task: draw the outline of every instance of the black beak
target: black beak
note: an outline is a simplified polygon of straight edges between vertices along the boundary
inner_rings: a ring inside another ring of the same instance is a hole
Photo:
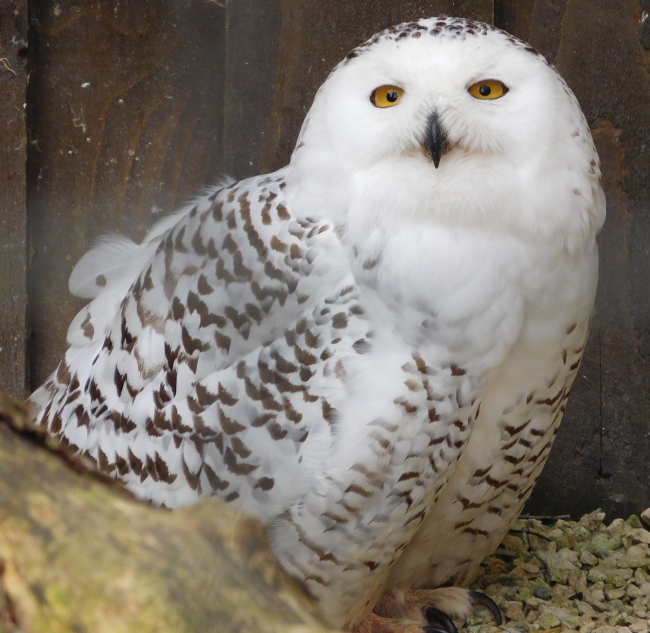
[[[437,113],[435,111],[429,118],[427,124],[427,130],[425,140],[425,146],[431,157],[435,167],[438,168],[441,157],[448,149],[447,139]]]

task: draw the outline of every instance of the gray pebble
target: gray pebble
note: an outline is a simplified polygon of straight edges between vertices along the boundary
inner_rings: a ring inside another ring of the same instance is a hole
[[[551,589],[545,586],[536,586],[533,592],[534,596],[540,599],[545,600],[550,600],[552,596]]]

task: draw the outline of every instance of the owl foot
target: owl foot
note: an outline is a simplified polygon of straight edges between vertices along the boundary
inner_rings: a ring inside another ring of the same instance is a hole
[[[478,591],[469,591],[470,599],[474,605],[475,609],[479,609],[482,608],[489,611],[493,617],[497,626],[501,626],[502,622],[502,615],[500,610],[496,603],[488,596]]]
[[[479,592],[455,587],[446,587],[432,590],[416,590],[386,594],[375,608],[375,612],[370,614],[360,625],[354,629],[355,633],[458,633],[453,620],[464,621],[481,608],[489,611],[498,625],[502,624],[502,617],[498,606],[487,596]]]
[[[424,615],[430,625],[424,628],[426,633],[458,633],[455,624],[446,612],[434,607],[426,607],[424,610]],[[478,609],[483,608],[490,612],[499,627],[502,623],[502,616],[499,608],[494,601],[485,594],[475,591],[460,590],[467,591],[469,601],[472,607],[472,613]]]

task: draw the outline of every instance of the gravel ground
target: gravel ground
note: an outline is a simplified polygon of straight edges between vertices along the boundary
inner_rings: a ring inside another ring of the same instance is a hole
[[[486,593],[499,605],[504,616],[503,627],[496,627],[483,617],[471,619],[460,629],[460,633],[527,633],[533,631],[560,633],[571,631],[583,633],[650,633],[650,508],[639,516],[633,515],[626,520],[616,519],[606,526],[604,513],[598,511],[585,515],[577,522],[560,519],[549,521],[531,517],[522,517],[515,523],[498,550],[484,562],[473,588]]]

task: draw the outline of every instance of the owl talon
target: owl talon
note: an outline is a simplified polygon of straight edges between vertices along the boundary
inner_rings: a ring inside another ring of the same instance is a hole
[[[458,633],[456,626],[450,617],[442,611],[434,607],[427,607],[424,611],[424,615],[431,626],[425,627],[425,631],[428,633],[436,633],[442,632],[443,633]]]
[[[502,624],[502,617],[500,609],[492,599],[483,593],[475,591],[470,591],[469,594],[473,604],[484,607],[490,611],[498,627]]]

